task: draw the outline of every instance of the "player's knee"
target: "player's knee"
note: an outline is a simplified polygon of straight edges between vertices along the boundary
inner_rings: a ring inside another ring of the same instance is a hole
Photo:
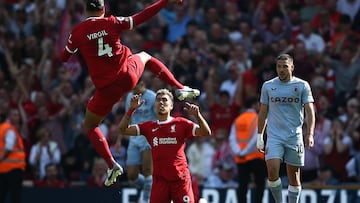
[[[140,58],[145,65],[152,57],[151,55],[144,51],[141,52],[137,54]]]
[[[133,181],[135,181],[138,177],[138,172],[133,170],[128,170],[127,172],[127,176],[128,180]]]
[[[152,175],[152,171],[151,167],[144,167],[142,170],[142,172],[145,177],[148,176]]]
[[[91,118],[85,117],[85,118],[82,123],[83,128],[86,132],[87,131],[94,128],[98,127],[99,123],[100,123],[101,119]]]
[[[92,122],[87,119],[85,119],[82,124],[84,130],[87,131],[98,126],[97,125],[95,122]]]
[[[274,168],[268,168],[268,178],[271,180],[277,179],[279,176],[279,171],[278,171]]]

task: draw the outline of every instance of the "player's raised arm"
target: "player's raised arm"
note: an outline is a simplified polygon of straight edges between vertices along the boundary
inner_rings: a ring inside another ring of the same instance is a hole
[[[150,5],[140,12],[131,16],[133,20],[134,26],[136,26],[148,20],[157,14],[160,10],[166,6],[167,2],[173,2],[173,0],[160,0]],[[179,1],[176,2],[180,3]]]
[[[191,115],[195,117],[199,126],[200,127],[195,130],[195,135],[204,136],[209,136],[211,135],[211,131],[209,126],[207,122],[201,113],[198,106],[194,104],[191,104],[187,102],[185,104],[185,110]]]
[[[68,61],[68,59],[69,59],[71,55],[76,53],[78,49],[76,48],[73,50],[72,51],[70,47],[69,49],[69,45],[73,44],[72,43],[71,39],[71,35],[70,34],[67,44],[63,50],[61,54],[61,61],[64,62]]]
[[[139,132],[137,127],[134,125],[130,125],[130,122],[132,115],[136,109],[137,109],[144,103],[139,99],[141,99],[141,95],[137,95],[136,93],[131,99],[130,104],[130,108],[122,118],[119,124],[119,133],[123,135],[139,135],[140,132]]]

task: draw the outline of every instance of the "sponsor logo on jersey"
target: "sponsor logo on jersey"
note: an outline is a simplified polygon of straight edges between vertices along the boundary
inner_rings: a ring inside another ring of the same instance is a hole
[[[162,138],[154,137],[153,140],[153,146],[165,145],[169,145],[176,144],[178,143],[176,137],[170,137]]]
[[[284,97],[270,97],[270,101],[276,103],[298,103],[300,102],[300,98]]]

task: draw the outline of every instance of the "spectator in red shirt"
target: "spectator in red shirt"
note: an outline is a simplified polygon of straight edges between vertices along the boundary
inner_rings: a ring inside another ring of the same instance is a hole
[[[58,166],[54,163],[50,163],[45,166],[45,177],[41,180],[35,180],[34,182],[34,186],[37,187],[42,187],[61,188],[65,188],[67,185],[67,181],[62,179],[59,173],[59,169]]]
[[[331,38],[335,33],[339,23],[341,15],[341,13],[336,10],[336,0],[328,0],[325,7],[320,10],[314,17],[312,21],[312,26],[315,30],[314,31],[322,36],[326,42],[329,42]]]
[[[360,34],[352,30],[351,25],[352,27],[352,24],[351,19],[349,15],[344,14],[340,16],[339,27],[339,31],[334,34],[331,39],[331,47],[332,52],[331,54],[335,57],[339,57],[340,55],[340,51],[345,47],[352,46],[359,43],[360,39]]]
[[[218,129],[224,129],[228,132],[230,132],[230,128],[232,123],[238,114],[240,109],[241,96],[242,88],[242,74],[238,73],[238,83],[237,87],[235,91],[234,100],[235,101],[231,102],[230,94],[226,90],[222,91],[219,91],[216,86],[215,78],[216,72],[215,68],[211,67],[209,71],[208,79],[207,79],[205,88],[206,90],[206,98],[209,106],[210,112],[210,118],[211,128],[214,133],[216,133]],[[240,69],[234,69],[234,71],[240,72]]]
[[[96,157],[97,158],[94,158],[91,175],[88,178],[86,182],[86,186],[89,187],[98,187],[100,188],[104,186],[104,180],[106,179],[107,175],[107,165],[104,159]],[[113,186],[115,186],[114,184]]]

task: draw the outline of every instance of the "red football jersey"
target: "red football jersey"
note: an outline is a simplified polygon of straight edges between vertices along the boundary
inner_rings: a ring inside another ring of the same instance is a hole
[[[108,85],[116,79],[117,75],[122,72],[123,65],[128,56],[132,54],[129,48],[121,44],[120,35],[121,31],[125,30],[129,30],[133,28],[133,21],[132,17],[120,17],[111,16],[103,18],[90,17],[76,26],[69,37],[67,44],[65,48],[69,53],[78,53],[85,62],[89,70],[89,73],[96,87],[99,88]]]
[[[192,138],[195,134],[195,130],[198,125],[191,121],[187,119],[180,117],[174,117],[167,121],[163,122],[155,121],[150,121],[138,124],[139,133],[145,136],[147,140],[151,146],[152,150],[152,155],[154,168],[153,175],[155,176],[159,176],[169,181],[173,181],[178,180],[190,175],[190,173],[185,153],[185,140],[188,138]]]
[[[217,104],[210,106],[210,112],[211,124],[210,128],[215,134],[218,129],[226,129],[229,133],[232,124],[235,119],[239,114],[240,107],[238,104],[234,103],[233,104],[225,107],[223,107]]]

